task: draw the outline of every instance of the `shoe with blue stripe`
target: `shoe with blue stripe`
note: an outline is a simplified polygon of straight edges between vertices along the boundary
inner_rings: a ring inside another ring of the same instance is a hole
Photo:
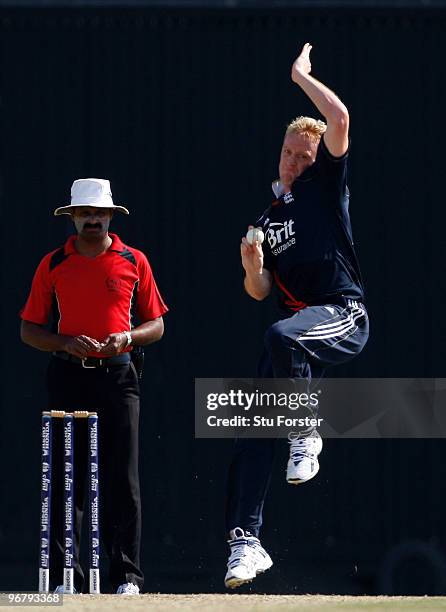
[[[227,540],[231,550],[227,565],[228,569],[225,578],[225,587],[233,589],[245,583],[251,582],[257,575],[264,572],[270,568],[273,563],[270,557],[261,545],[259,539],[238,527],[230,531],[230,540]]]
[[[313,478],[319,472],[319,464],[318,457],[323,447],[322,439],[319,433],[314,429],[307,433],[290,432],[289,436],[290,448],[290,457],[287,465],[286,478],[288,483],[293,484],[298,484],[303,483]]]

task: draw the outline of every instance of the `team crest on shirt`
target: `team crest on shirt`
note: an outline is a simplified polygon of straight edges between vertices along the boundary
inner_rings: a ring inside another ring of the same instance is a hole
[[[121,290],[122,282],[120,278],[116,278],[108,277],[105,282],[108,290],[111,292],[118,292]]]

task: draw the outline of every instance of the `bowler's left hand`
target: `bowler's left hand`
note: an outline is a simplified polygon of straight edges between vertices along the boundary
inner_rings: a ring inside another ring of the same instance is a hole
[[[298,81],[299,74],[303,74],[305,75],[311,73],[311,68],[310,54],[312,47],[311,43],[306,43],[303,47],[300,54],[297,58],[293,63],[292,68],[292,72],[291,76],[293,81],[299,84]]]
[[[122,333],[115,333],[109,335],[102,343],[102,347],[100,350],[101,353],[107,356],[111,356],[116,355],[122,352],[127,346],[127,336]]]

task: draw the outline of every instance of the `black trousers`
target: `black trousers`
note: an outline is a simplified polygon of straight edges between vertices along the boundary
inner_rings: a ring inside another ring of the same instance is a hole
[[[121,583],[132,582],[142,589],[143,577],[140,567],[141,509],[138,464],[139,409],[139,381],[132,363],[104,368],[86,369],[79,365],[53,357],[49,364],[47,375],[49,410],[62,410],[69,412],[80,410],[97,411],[99,419],[99,474],[100,536],[110,561],[110,580],[114,592]],[[50,579],[52,587],[63,583],[63,426],[62,419],[53,419],[53,481],[51,507],[51,572]],[[79,562],[80,537],[86,492],[88,448],[86,419],[75,419],[74,468],[75,490],[74,586],[81,593],[88,585]]]
[[[265,334],[264,351],[259,364],[258,372],[259,378],[304,378],[310,383],[312,378],[320,378],[328,366],[348,362],[361,352],[367,341],[369,332],[368,317],[364,305],[347,299],[342,306],[338,304],[307,307],[288,318],[280,320],[272,325]],[[275,453],[276,439],[261,438],[263,439],[246,438],[235,441],[232,459],[229,470],[227,486],[226,523],[227,532],[238,526],[258,537],[263,520],[263,508],[270,481],[271,472]]]

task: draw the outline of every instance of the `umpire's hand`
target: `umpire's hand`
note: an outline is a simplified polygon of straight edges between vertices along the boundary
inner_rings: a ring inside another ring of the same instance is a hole
[[[68,338],[63,348],[64,351],[81,359],[87,357],[88,353],[92,352],[96,352],[101,350],[101,345],[98,341],[94,339],[84,335],[73,337]]]
[[[122,333],[115,333],[109,335],[102,343],[102,347],[99,351],[105,355],[110,356],[116,355],[122,352],[127,346],[128,340],[126,334]]]

